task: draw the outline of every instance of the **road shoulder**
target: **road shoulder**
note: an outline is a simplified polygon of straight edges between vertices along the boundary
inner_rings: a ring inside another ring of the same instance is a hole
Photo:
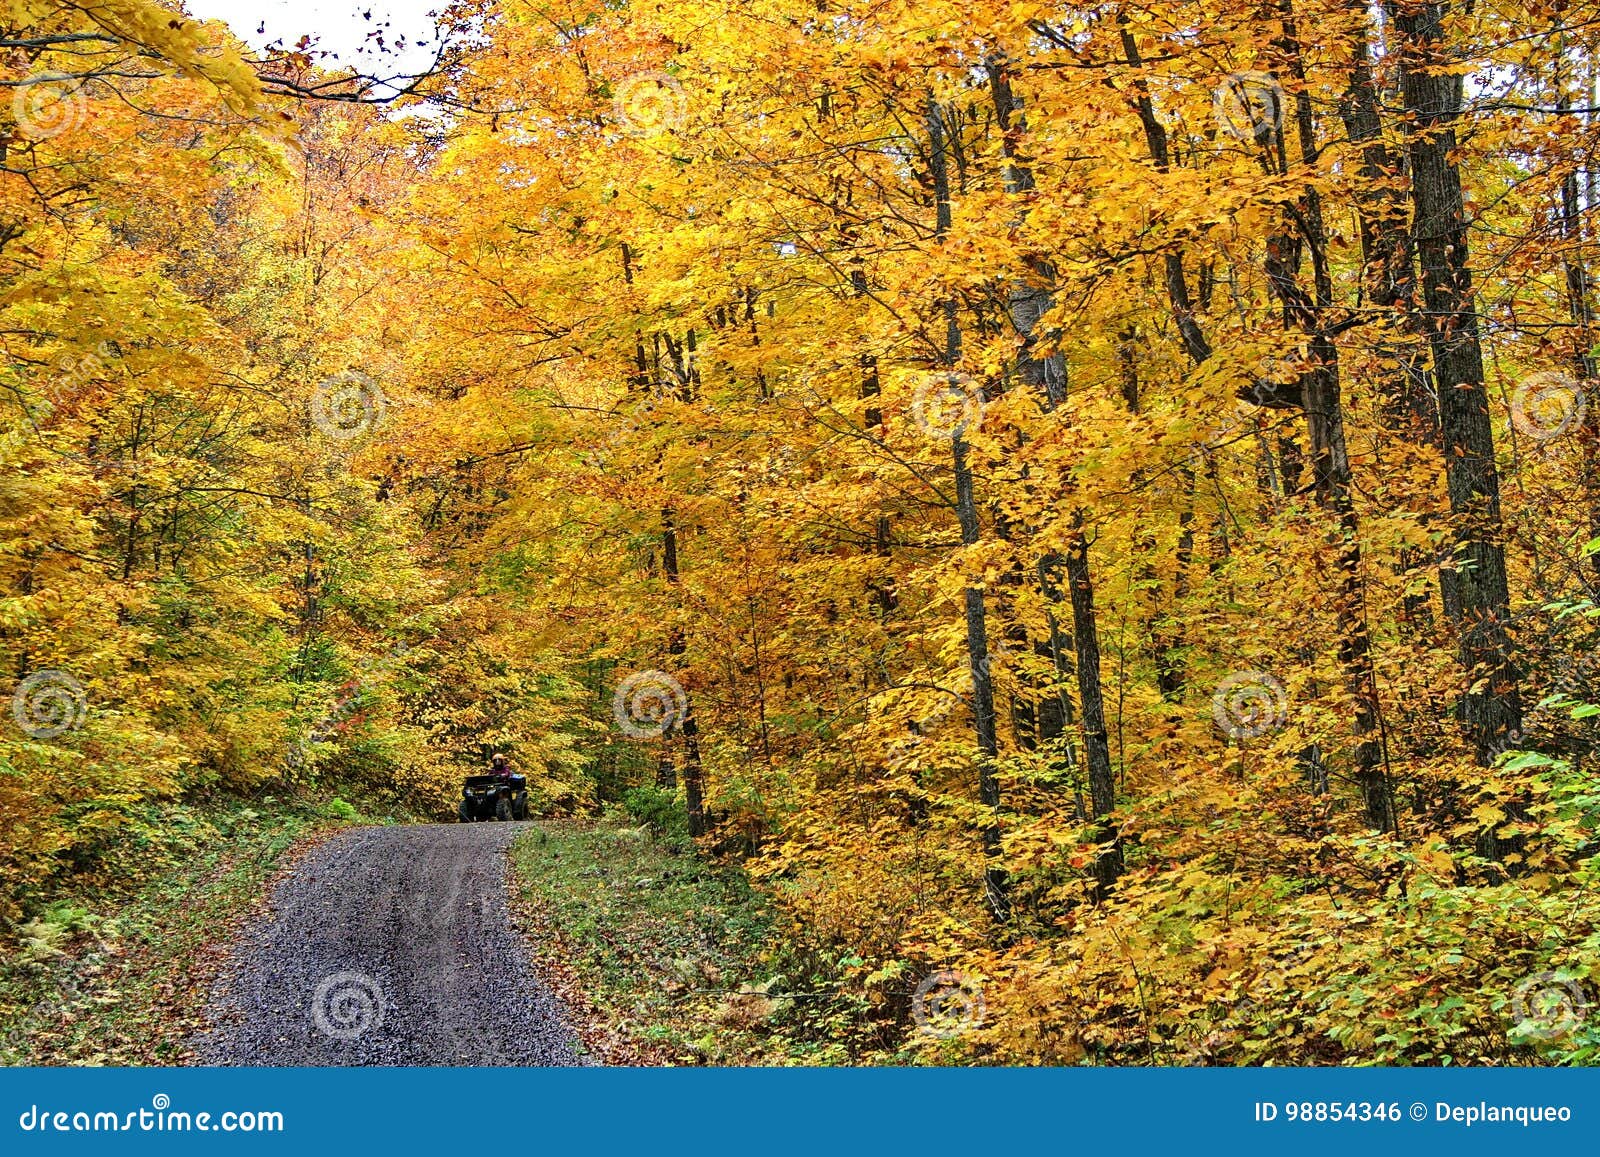
[[[95,888],[80,880],[51,899],[20,929],[19,947],[0,967],[0,1063],[11,1065],[170,1065],[193,1062],[186,1041],[206,1027],[205,996],[223,967],[235,934],[260,910],[278,878],[309,849],[345,825],[315,810],[282,808],[233,800],[213,808],[192,810],[194,844],[144,880]]]
[[[843,1063],[847,1056],[819,1033],[790,978],[783,975],[772,911],[736,870],[723,868],[656,838],[647,830],[613,822],[555,820],[536,823],[511,847],[513,907],[540,973],[566,1001],[590,1050],[612,1065],[777,1065]]]

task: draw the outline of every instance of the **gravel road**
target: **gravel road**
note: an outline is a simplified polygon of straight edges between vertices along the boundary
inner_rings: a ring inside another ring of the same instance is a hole
[[[587,1063],[555,997],[533,974],[518,932],[511,927],[506,903],[509,843],[527,825],[494,822],[354,829],[340,833],[312,849],[273,890],[270,916],[243,932],[211,996],[212,1029],[191,1042],[200,1063],[227,1065],[571,1065]]]

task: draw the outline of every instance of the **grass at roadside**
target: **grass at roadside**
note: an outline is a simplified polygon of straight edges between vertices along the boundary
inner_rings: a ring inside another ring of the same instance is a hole
[[[808,993],[797,993],[775,949],[773,918],[765,902],[739,875],[658,841],[646,830],[609,822],[548,821],[526,834],[513,846],[514,890],[536,960],[581,1021],[589,1047],[614,1064],[829,1064],[849,1061],[841,1046],[830,1042],[820,1018],[829,1011]]]
[[[223,960],[231,933],[264,893],[270,880],[312,835],[350,823],[356,813],[341,800],[313,804],[230,800],[198,805],[164,804],[165,831],[180,833],[158,846],[142,846],[130,836],[125,873],[103,871],[93,878],[67,878],[52,895],[40,898],[27,922],[7,932],[4,959],[0,961],[0,1064],[182,1064],[187,1036],[201,1027],[209,986]]]

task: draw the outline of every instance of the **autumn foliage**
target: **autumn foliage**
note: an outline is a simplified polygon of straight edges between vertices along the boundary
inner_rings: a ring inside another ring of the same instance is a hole
[[[160,828],[162,800],[339,781],[447,814],[455,777],[494,750],[511,751],[550,813],[590,811],[654,784],[707,855],[741,862],[785,916],[772,968],[853,1010],[848,1055],[962,1063],[1505,1063],[1593,1061],[1600,1046],[1595,868],[1600,409],[1595,382],[1596,4],[1249,0],[1188,4],[706,3],[457,5],[442,66],[398,97],[295,53],[254,58],[223,30],[136,0],[82,8],[8,6],[0,243],[6,402],[0,494],[0,649],[24,707],[0,738],[0,906],[15,919],[46,884]],[[948,988],[960,1031],[927,1024],[930,977]]]

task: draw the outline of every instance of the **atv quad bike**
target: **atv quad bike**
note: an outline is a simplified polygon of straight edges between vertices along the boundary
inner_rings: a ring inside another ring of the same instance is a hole
[[[519,774],[506,777],[490,775],[472,775],[465,778],[458,815],[462,823],[494,819],[504,821],[527,819],[527,794],[525,777]]]

